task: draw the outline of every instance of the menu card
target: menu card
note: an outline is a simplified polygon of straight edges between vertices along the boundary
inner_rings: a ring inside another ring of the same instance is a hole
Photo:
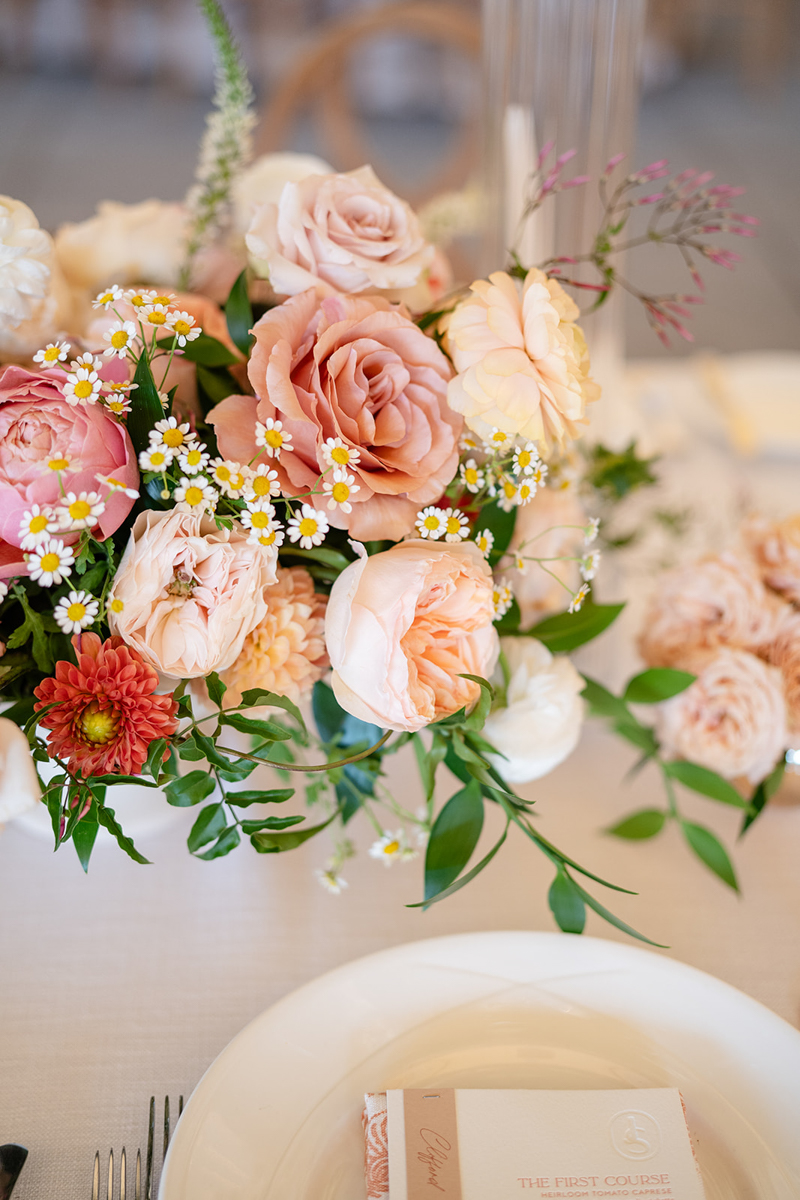
[[[675,1089],[557,1091],[433,1089],[387,1091],[390,1200],[563,1200],[567,1198],[648,1197],[663,1200],[704,1200],[704,1192],[690,1140],[680,1093]]]

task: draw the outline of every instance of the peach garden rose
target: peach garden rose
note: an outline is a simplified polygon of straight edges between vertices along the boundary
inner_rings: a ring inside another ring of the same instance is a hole
[[[269,462],[277,469],[284,495],[306,493],[317,485],[321,473],[330,469],[328,442],[338,439],[347,455],[347,466],[358,488],[351,496],[352,512],[328,511],[330,523],[348,529],[357,540],[399,539],[411,530],[418,509],[439,499],[456,472],[462,420],[447,405],[446,390],[452,369],[442,351],[404,313],[380,298],[330,297],[320,302],[314,291],[307,291],[266,312],[254,328],[256,340],[247,370],[256,396],[231,396],[215,407],[209,415],[223,457],[248,464],[259,451],[255,439],[255,422],[278,418],[292,438],[292,450]],[[320,494],[315,503],[322,507],[325,497]]]
[[[474,543],[436,544],[414,538],[368,558],[362,547],[360,558],[343,571],[332,588],[326,615],[326,642],[333,672],[332,687],[341,706],[354,716],[388,729],[413,731],[477,701],[480,689],[476,683],[459,677],[465,673],[488,678],[498,657],[499,643],[493,623],[492,580],[488,564]]]

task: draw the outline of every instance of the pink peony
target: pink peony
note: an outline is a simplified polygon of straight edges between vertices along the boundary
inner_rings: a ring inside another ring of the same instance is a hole
[[[489,567],[474,543],[436,544],[414,538],[367,558],[366,553],[342,572],[332,588],[326,615],[326,642],[333,671],[332,686],[340,705],[353,715],[387,729],[415,731],[478,700],[479,685],[461,677],[465,673],[489,678],[500,648],[493,624],[492,581]]]
[[[171,510],[166,512],[147,511],[138,516],[113,584],[113,598],[122,608],[108,612],[111,630],[139,652],[143,660],[167,676],[192,679],[228,668],[238,657],[248,634],[262,621],[266,613],[265,588],[276,582],[277,551],[248,541],[244,529],[236,522],[231,530],[218,529],[211,517]]]
[[[275,464],[285,495],[308,492],[329,468],[322,453],[325,440],[338,438],[361,455],[358,463],[349,467],[360,490],[352,493],[352,513],[329,512],[330,523],[346,528],[358,540],[398,539],[411,530],[419,507],[437,501],[456,472],[461,419],[447,406],[446,389],[451,367],[435,343],[401,312],[381,298],[331,297],[320,302],[313,291],[307,291],[268,311],[255,326],[256,341],[247,370],[257,397],[231,396],[213,409],[208,419],[215,427],[222,455],[245,464],[256,455],[255,422],[277,417],[292,436],[292,452],[284,453]]]
[[[699,676],[689,688],[660,706],[657,730],[665,755],[695,762],[729,779],[745,776],[754,785],[768,775],[788,744],[787,715],[780,672],[744,650],[721,647],[714,651],[700,655],[686,665]]]
[[[662,577],[645,619],[639,641],[640,652],[647,663],[654,666],[682,666],[687,658],[696,651],[726,644],[757,653],[763,652],[775,636],[782,616],[782,606],[774,597],[769,595],[747,561],[728,552],[670,571]]]
[[[67,376],[60,370],[33,371],[10,365],[0,376],[0,579],[23,573],[26,567],[19,547],[21,540],[20,525],[23,514],[32,504],[53,505],[62,493],[58,475],[47,463],[65,458],[70,465],[60,472],[63,491],[106,491],[96,480],[97,473],[115,478],[128,488],[138,488],[139,474],[134,450],[124,426],[100,404],[71,407],[64,398],[59,386]],[[108,496],[96,531],[103,539],[113,534],[127,516],[135,500],[118,489]],[[63,535],[67,541],[75,540],[77,533]]]

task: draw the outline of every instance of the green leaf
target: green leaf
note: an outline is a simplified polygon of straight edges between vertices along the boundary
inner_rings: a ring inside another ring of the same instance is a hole
[[[209,861],[226,855],[239,845],[241,840],[239,830],[235,824],[226,828],[215,843],[206,851],[196,854],[198,858]]]
[[[284,547],[281,552],[282,556],[288,555],[308,561],[317,562],[330,567],[339,572],[350,566],[353,561],[337,550],[322,546],[309,549],[296,548],[292,545]]]
[[[609,718],[636,725],[638,723],[622,698],[616,696],[598,682],[583,674],[585,686],[581,694],[590,707],[592,715]]]
[[[463,762],[456,754],[452,742],[447,745],[444,761],[447,767],[455,777],[465,784],[469,784],[473,777]]]
[[[298,724],[301,729],[305,731],[305,724],[300,710],[288,697],[276,694],[262,688],[253,688],[245,691],[242,695],[242,705],[248,708],[259,706],[279,707],[291,715]]]
[[[242,821],[241,827],[243,832],[248,835],[268,829],[273,830],[282,830],[301,823],[305,820],[304,816],[297,815],[285,817],[270,817]]]
[[[629,703],[654,704],[664,701],[686,690],[695,680],[696,676],[687,672],[668,668],[651,668],[631,678],[626,687],[624,698]]]
[[[246,807],[258,803],[282,803],[293,797],[296,792],[292,787],[284,789],[231,791],[227,794],[226,799],[229,805],[236,807]]]
[[[207,806],[201,810],[196,819],[187,839],[187,846],[193,853],[217,838],[226,829],[226,817],[222,801]]]
[[[28,721],[30,721],[34,714],[34,706],[37,700],[32,696],[28,696],[17,701],[1,713],[3,717],[12,721],[24,729]]]
[[[114,810],[104,805],[98,805],[97,813],[99,823],[109,831],[115,838],[119,846],[130,858],[141,864],[150,865],[149,861],[135,849],[133,842],[123,831],[116,818]]]
[[[155,788],[159,785],[153,780],[144,779],[141,775],[127,775],[121,774],[110,773],[97,776],[91,776],[89,780],[90,786],[94,789],[96,785],[106,785],[110,786],[120,784],[128,784],[151,789]]]
[[[630,815],[615,825],[605,830],[608,834],[625,839],[638,840],[646,839],[657,835],[663,828],[667,815],[664,811],[655,809],[643,809]]]
[[[11,651],[23,645],[32,637],[32,654],[37,667],[44,673],[50,674],[54,666],[42,615],[31,608],[24,590],[20,587],[15,587],[14,593],[22,607],[24,615],[24,622],[14,630],[7,639],[6,648]]]
[[[148,752],[148,756],[142,770],[151,776],[154,780],[158,779],[164,759],[165,752],[167,747],[167,741],[164,737],[151,742]]]
[[[88,873],[89,862],[99,829],[96,801],[93,801],[88,812],[81,818],[74,828],[72,834],[72,839],[75,849],[84,871]]]
[[[282,741],[289,740],[292,736],[291,732],[275,722],[267,720],[248,718],[238,713],[228,712],[223,711],[220,719],[222,724],[229,726],[241,732],[270,741]]]
[[[222,702],[224,695],[227,690],[226,686],[220,679],[216,672],[211,672],[205,679],[206,685],[210,699],[218,708],[222,708]]]
[[[484,807],[480,787],[477,781],[472,780],[449,799],[438,814],[431,831],[426,853],[424,895],[426,900],[449,887],[467,864],[477,844],[483,827]]]
[[[749,807],[748,803],[731,784],[717,773],[695,763],[683,761],[663,763],[664,773],[693,791],[725,804],[744,809]]]
[[[216,785],[214,779],[202,770],[195,770],[171,782],[164,788],[167,801],[170,805],[178,807],[189,807],[199,803],[213,793]]]
[[[577,887],[563,869],[558,869],[548,893],[548,904],[560,929],[565,933],[581,934],[584,930],[586,918],[585,904]]]
[[[618,501],[638,487],[652,485],[658,481],[650,468],[658,461],[655,457],[647,459],[638,457],[635,440],[622,451],[613,451],[599,442],[591,449],[586,479],[594,489],[604,493],[611,502]],[[595,308],[608,299],[609,291],[601,294]],[[609,232],[618,233],[622,229],[614,228]],[[609,281],[614,280],[612,271]],[[606,254],[612,249],[608,245]]]
[[[574,613],[565,612],[545,619],[526,631],[526,635],[537,638],[553,653],[564,653],[569,652],[599,636],[615,621],[624,608],[624,604],[610,605],[596,605],[588,598],[579,611]]]
[[[280,832],[264,831],[251,835],[251,843],[258,852],[262,853],[266,852],[287,851],[297,847],[327,827],[337,816],[339,812],[334,812],[326,821],[314,826],[287,832]]]
[[[634,938],[657,948],[668,949],[668,946],[656,942],[637,931],[631,926],[616,916],[580,885],[576,881],[572,880],[573,885],[587,905],[601,917],[616,928]]]
[[[434,732],[430,750],[427,750],[421,737],[418,733],[413,735],[412,741],[418,769],[425,793],[425,800],[426,804],[430,803],[434,793],[437,767],[444,758],[448,745],[442,736]]]
[[[137,385],[132,394],[131,410],[127,420],[127,430],[137,455],[147,448],[149,441],[149,433],[156,423],[165,416],[153,376],[145,354],[143,352],[136,367],[133,382]]]
[[[190,735],[185,742],[181,743],[177,748],[178,755],[181,759],[189,761],[195,761],[202,760],[205,756],[204,752],[195,742],[193,735]]]
[[[489,714],[495,694],[494,688],[487,680],[479,676],[464,674],[459,677],[471,680],[480,686],[479,700],[464,721],[465,728],[474,731],[482,729],[486,719]]]
[[[506,613],[499,620],[494,623],[498,635],[502,637],[507,636],[513,636],[520,633],[521,613],[517,599],[513,598],[510,606]]]
[[[238,277],[232,287],[225,305],[226,322],[231,339],[246,358],[254,341],[254,337],[250,332],[254,323],[253,313],[248,294],[247,279],[247,272],[245,268]]]
[[[320,737],[324,743],[332,743],[342,728],[347,714],[339,705],[331,687],[325,683],[317,681],[314,686],[312,696],[312,707],[314,719]]]
[[[476,523],[476,536],[481,531],[488,530],[493,534],[494,540],[492,550],[489,556],[489,564],[493,567],[507,550],[513,535],[516,520],[517,508],[512,508],[510,512],[504,511],[495,500],[481,508],[479,517]]]
[[[745,833],[764,809],[782,782],[786,767],[786,759],[781,759],[777,764],[772,773],[761,782],[755,790],[750,801],[750,811],[745,817],[740,830],[739,838]]]
[[[458,891],[469,883],[480,874],[496,855],[507,838],[508,823],[499,840],[479,863],[464,875],[442,891],[422,901],[406,905],[406,907],[413,908],[421,907],[426,909],[431,905],[447,898]]]
[[[231,395],[237,392],[239,386],[227,370],[221,367],[211,368],[198,364],[196,368],[197,381],[199,390],[203,393],[208,403],[202,405],[205,412]]]
[[[733,866],[725,848],[712,832],[699,824],[683,820],[681,824],[684,835],[693,852],[724,882],[738,893],[739,888]]]
[[[205,333],[201,333],[198,337],[181,348],[177,352],[185,359],[208,368],[226,367],[239,361],[236,355],[231,352],[222,342]],[[158,349],[169,353],[173,344],[173,338],[166,337],[158,340]]]
[[[657,754],[659,747],[658,742],[652,730],[648,727],[643,725],[631,717],[631,719],[619,720],[613,723],[614,730],[621,736],[633,744],[642,751],[647,758],[651,758]]]

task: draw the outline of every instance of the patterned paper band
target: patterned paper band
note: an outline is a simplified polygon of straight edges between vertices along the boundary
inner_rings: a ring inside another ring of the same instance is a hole
[[[454,1089],[405,1089],[403,1095],[408,1200],[461,1200],[462,1195],[458,1149],[458,1139]]]

